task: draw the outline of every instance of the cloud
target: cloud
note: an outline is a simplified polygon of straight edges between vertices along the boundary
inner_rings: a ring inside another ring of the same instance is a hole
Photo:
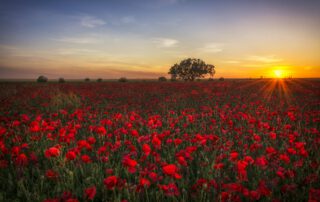
[[[121,22],[125,24],[135,23],[136,21],[135,17],[131,16],[126,16],[122,18],[121,17]]]
[[[181,3],[187,1],[185,0],[154,0],[156,1],[152,1],[153,5],[159,6],[163,6],[176,4]]]
[[[274,63],[282,61],[283,60],[279,58],[274,55],[259,56],[255,55],[250,55],[252,56],[248,56],[247,59],[248,60],[257,62],[266,63]]]
[[[200,48],[199,51],[207,53],[216,53],[221,52],[223,51],[222,47],[225,45],[221,43],[207,43],[209,44],[205,44],[204,47]]]
[[[57,53],[60,55],[89,55],[101,53],[100,52],[96,50],[86,49],[82,49],[70,48],[68,49],[61,49],[57,50]]]
[[[54,40],[61,42],[71,43],[78,44],[94,44],[99,42],[100,41],[96,38],[92,37],[63,37],[65,38],[55,39]]]
[[[180,2],[184,2],[186,0],[161,0],[164,2],[170,4],[175,4]]]
[[[96,18],[97,17],[91,16],[85,16],[81,18],[81,25],[85,27],[92,28],[106,24],[106,22],[104,20]]]
[[[163,48],[169,48],[176,47],[178,45],[179,41],[175,39],[169,38],[153,38],[152,41],[153,43],[157,44],[158,47]]]

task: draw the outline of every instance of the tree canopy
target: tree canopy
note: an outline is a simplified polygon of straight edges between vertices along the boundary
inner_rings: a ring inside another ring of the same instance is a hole
[[[186,81],[192,81],[196,79],[197,78],[202,78],[209,74],[212,78],[215,73],[215,66],[210,64],[206,64],[203,60],[199,59],[191,58],[190,58],[182,60],[179,64],[174,64],[170,69],[168,73],[169,74],[171,74],[172,79],[182,79]]]

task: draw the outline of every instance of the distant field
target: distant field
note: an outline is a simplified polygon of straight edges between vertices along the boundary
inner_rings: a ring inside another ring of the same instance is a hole
[[[36,82],[36,79],[0,79],[0,83],[15,83],[28,82],[26,83],[32,82]],[[93,78],[88,82],[87,82],[83,79],[65,79],[65,82],[73,83],[77,82],[81,82],[92,83],[97,82],[97,78]],[[231,81],[237,81],[256,80],[261,80],[260,78],[224,78],[224,80]],[[131,82],[154,82],[159,80],[157,79],[134,79],[130,78],[126,81]],[[320,81],[320,78],[293,78],[295,79],[291,79],[291,80],[295,80],[314,81]],[[102,82],[116,82],[119,80],[117,79],[102,79]],[[59,79],[49,79],[48,83],[55,83],[59,82]],[[195,82],[206,82],[209,80],[207,79],[201,79],[197,81]],[[268,80],[273,80],[273,78],[263,78],[265,79],[261,79],[265,81]],[[213,81],[219,81],[219,78],[214,78]],[[179,80],[177,81],[174,82],[184,82]],[[286,80],[290,80],[290,79],[284,79]],[[169,77],[168,80],[169,81],[170,81]]]
[[[52,82],[40,83],[19,80],[15,81],[4,80],[0,81],[0,180],[0,201],[187,201],[317,201],[320,195],[320,79],[226,79],[225,81],[179,82],[162,82],[146,80],[129,80],[129,82],[85,82],[81,80],[63,83]]]

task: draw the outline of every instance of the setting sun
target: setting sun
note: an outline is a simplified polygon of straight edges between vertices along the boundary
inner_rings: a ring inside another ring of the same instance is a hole
[[[276,78],[283,78],[284,74],[284,71],[282,70],[276,69],[278,70],[274,70],[274,74]]]

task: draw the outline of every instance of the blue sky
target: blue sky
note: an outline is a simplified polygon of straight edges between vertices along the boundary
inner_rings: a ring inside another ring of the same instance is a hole
[[[50,78],[81,78],[88,77],[117,78],[123,76],[130,78],[156,78],[160,76],[166,76],[171,65],[187,57],[196,57],[216,66],[217,77],[247,77],[272,76],[272,72],[279,69],[289,75],[293,75],[297,77],[309,77],[320,76],[320,11],[320,1],[312,0],[307,1],[287,0],[226,0],[222,1],[206,0],[99,0],[95,1],[83,0],[57,0],[53,1],[37,0],[20,1],[14,0],[2,0],[0,6],[0,78],[34,78],[41,74],[46,75]]]

